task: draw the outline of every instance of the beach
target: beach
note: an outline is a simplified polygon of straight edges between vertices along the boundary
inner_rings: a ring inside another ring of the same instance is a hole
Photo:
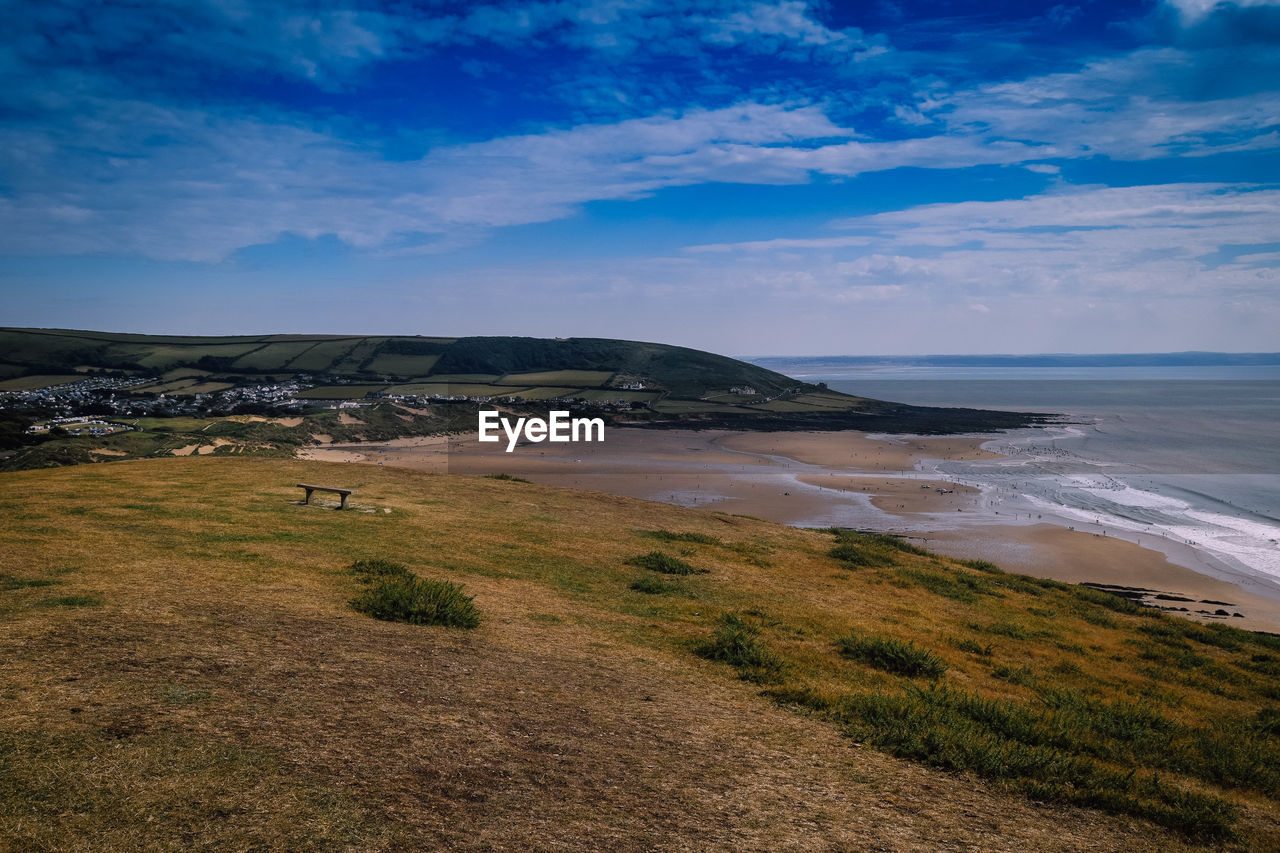
[[[1073,529],[1072,519],[1012,506],[1007,499],[977,485],[953,482],[937,469],[946,463],[1003,459],[994,436],[930,437],[877,436],[854,432],[775,433],[610,428],[603,443],[524,444],[507,454],[504,444],[480,443],[475,433],[444,437],[406,438],[388,442],[315,446],[299,452],[306,459],[403,467],[426,472],[477,475],[506,474],[549,485],[605,492],[810,527],[837,526],[897,533],[948,556],[992,561],[1008,570],[1070,582],[1101,585],[1202,621],[1218,621],[1242,628],[1280,632],[1280,590],[1256,578],[1240,576],[1193,547],[1147,535],[1141,546],[1118,535]]]

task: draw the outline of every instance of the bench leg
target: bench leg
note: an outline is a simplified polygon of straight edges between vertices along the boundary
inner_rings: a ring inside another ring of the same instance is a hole
[[[305,492],[304,505],[309,505],[310,498],[313,490],[310,489],[306,489]]]
[[[341,494],[341,498],[339,510],[343,510],[347,509],[347,504],[348,494]]]

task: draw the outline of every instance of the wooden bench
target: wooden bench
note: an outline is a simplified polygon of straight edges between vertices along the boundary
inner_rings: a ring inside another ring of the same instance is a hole
[[[297,487],[304,489],[305,493],[304,504],[309,504],[312,492],[316,490],[336,493],[341,496],[340,510],[347,508],[347,498],[357,490],[322,486],[309,484],[297,483]]]

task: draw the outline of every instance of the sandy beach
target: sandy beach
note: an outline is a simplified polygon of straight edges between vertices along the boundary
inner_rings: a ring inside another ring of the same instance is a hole
[[[1195,618],[1259,630],[1280,631],[1280,601],[1266,585],[1233,582],[1195,550],[1155,541],[1157,549],[1069,528],[1058,519],[1001,514],[1000,503],[978,489],[939,478],[931,468],[938,460],[1000,458],[982,447],[991,437],[920,437],[874,436],[852,432],[784,433],[611,429],[604,443],[524,444],[507,454],[503,445],[478,442],[476,435],[400,439],[383,443],[315,446],[299,452],[306,459],[404,467],[424,471],[473,475],[504,473],[551,485],[599,491],[807,526],[839,526],[898,532],[950,556],[991,560],[1009,570],[1076,583],[1088,582],[1143,591],[1143,600]]]

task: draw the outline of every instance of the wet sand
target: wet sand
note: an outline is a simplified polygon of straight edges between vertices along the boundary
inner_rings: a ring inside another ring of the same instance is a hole
[[[874,437],[859,433],[736,433],[724,431],[668,431],[614,428],[604,443],[524,444],[507,454],[506,443],[480,443],[475,435],[399,439],[385,443],[317,446],[300,451],[302,458],[404,467],[430,472],[475,475],[506,473],[544,484],[612,493],[806,526],[842,526],[899,532],[951,556],[988,559],[1009,570],[1076,583],[1086,582],[1144,589],[1151,604],[1186,609],[1186,616],[1260,630],[1280,631],[1280,599],[1269,597],[1271,590],[1240,585],[1208,575],[1211,567],[1189,548],[1179,551],[1157,542],[1168,554],[1121,540],[1043,523],[1013,524],[977,489],[932,476],[931,464],[942,459],[1000,458],[980,447],[989,437]]]
[[[1217,621],[1247,630],[1280,631],[1280,602],[1243,590],[1239,585],[1209,576],[1169,561],[1162,553],[1126,541],[1046,524],[993,526],[968,531],[945,530],[920,536],[926,548],[957,558],[989,560],[1007,570],[1072,583],[1088,583],[1127,587],[1130,592],[1144,591],[1143,602],[1206,621]]]

